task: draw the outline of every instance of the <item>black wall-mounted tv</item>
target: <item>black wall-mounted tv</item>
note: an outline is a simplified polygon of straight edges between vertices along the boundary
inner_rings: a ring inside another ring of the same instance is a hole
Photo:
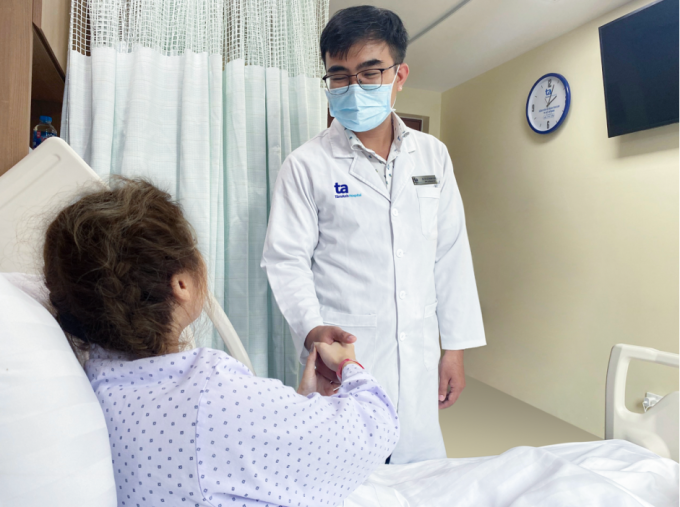
[[[679,0],[660,0],[600,27],[599,31],[608,131],[608,137],[613,137],[678,122],[679,118],[679,48]]]

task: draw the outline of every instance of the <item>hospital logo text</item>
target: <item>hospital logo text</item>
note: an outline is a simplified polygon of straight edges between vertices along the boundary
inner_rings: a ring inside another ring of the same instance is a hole
[[[349,192],[348,185],[336,183],[334,184],[335,192],[335,198],[361,197],[361,194],[350,194]]]

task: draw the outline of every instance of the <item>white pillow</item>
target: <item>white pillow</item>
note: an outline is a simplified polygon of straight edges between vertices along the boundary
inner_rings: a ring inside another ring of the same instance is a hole
[[[63,332],[53,317],[42,305],[11,283],[0,273],[0,507],[116,507],[117,501],[108,433],[103,413],[87,378],[70,347]]]
[[[4,273],[1,275],[13,285],[21,290],[44,307],[51,313],[54,314],[54,312],[49,301],[49,292],[46,287],[42,276],[34,274],[20,273]]]

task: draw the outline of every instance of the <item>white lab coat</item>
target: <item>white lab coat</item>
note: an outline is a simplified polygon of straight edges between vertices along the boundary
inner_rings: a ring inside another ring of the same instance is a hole
[[[434,137],[410,129],[395,164],[390,196],[380,175],[364,156],[351,149],[342,125],[335,119],[330,127],[289,155],[280,169],[273,194],[262,263],[279,307],[290,326],[302,361],[307,355],[303,342],[310,330],[319,325],[336,325],[358,337],[355,348],[358,361],[376,377],[398,409],[402,434],[390,462],[397,464],[447,457],[438,420],[438,364],[440,356],[439,334],[444,350],[458,350],[485,345],[485,337],[464,218],[463,206],[446,146]],[[438,185],[414,185],[412,176],[437,175]]]

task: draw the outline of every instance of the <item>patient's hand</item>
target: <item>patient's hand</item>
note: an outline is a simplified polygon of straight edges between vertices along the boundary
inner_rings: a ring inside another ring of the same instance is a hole
[[[325,365],[331,370],[337,372],[338,368],[347,360],[356,360],[354,346],[352,343],[345,343],[335,342],[330,344],[319,342],[314,344],[319,356]]]
[[[318,342],[325,343],[330,345],[336,342],[350,344],[356,342],[357,338],[353,335],[336,326],[318,326],[310,331],[305,341],[305,347],[310,351],[313,343]],[[325,365],[318,355],[315,363],[317,371],[329,381],[336,382],[339,380],[336,375],[334,370]]]
[[[325,396],[329,396],[334,394],[334,389],[337,385],[332,384],[328,379],[318,373],[315,367],[315,363],[317,359],[318,355],[316,347],[313,347],[308,357],[301,381],[297,391],[301,395],[306,396],[312,393],[317,392]]]

